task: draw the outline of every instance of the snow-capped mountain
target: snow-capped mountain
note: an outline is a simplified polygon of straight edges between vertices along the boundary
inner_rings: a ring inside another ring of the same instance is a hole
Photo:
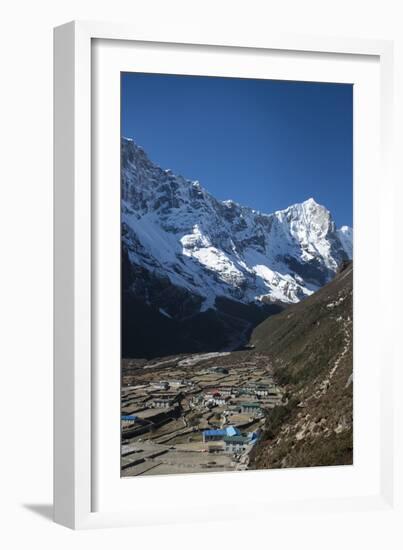
[[[196,181],[191,181],[153,164],[142,149],[132,139],[122,138],[121,148],[122,182],[122,223],[123,289],[157,309],[166,317],[178,319],[216,308],[217,299],[224,298],[247,304],[265,304],[275,302],[294,303],[310,295],[332,279],[341,264],[352,257],[352,229],[347,227],[337,229],[329,211],[311,198],[281,211],[265,214],[231,201],[218,201]]]

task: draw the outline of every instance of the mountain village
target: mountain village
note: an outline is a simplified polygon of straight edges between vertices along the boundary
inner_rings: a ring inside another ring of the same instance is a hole
[[[265,412],[282,402],[282,394],[274,383],[269,362],[265,356],[251,353],[241,361],[235,361],[233,353],[207,353],[187,356],[181,356],[146,362],[134,359],[125,361],[123,365],[122,406],[122,475],[126,476],[213,471],[244,470],[248,465],[248,455],[259,438],[264,422]]]

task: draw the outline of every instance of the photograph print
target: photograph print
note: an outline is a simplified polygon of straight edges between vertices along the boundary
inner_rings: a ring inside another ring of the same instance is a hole
[[[327,466],[353,465],[353,85],[346,84],[140,73],[121,73],[121,477]]]

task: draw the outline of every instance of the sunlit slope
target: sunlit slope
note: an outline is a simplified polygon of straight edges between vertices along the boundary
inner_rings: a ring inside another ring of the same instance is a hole
[[[266,320],[254,330],[251,340],[257,350],[272,357],[277,381],[285,387],[288,398],[287,404],[269,413],[263,437],[256,449],[251,467],[262,468],[347,464],[352,464],[353,403],[352,398],[353,344],[352,321],[353,270],[351,263],[336,275],[335,279],[306,300],[289,307],[283,312]]]

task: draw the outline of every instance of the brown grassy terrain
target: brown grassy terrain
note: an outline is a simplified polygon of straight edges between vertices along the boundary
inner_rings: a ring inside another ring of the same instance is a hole
[[[353,361],[352,307],[353,285],[353,271],[351,263],[341,271],[332,282],[304,301],[290,307],[278,315],[268,319],[253,331],[252,340],[256,350],[271,357],[276,380],[284,387],[287,398],[287,402],[268,413],[262,438],[252,453],[250,467],[255,469],[268,468],[299,467],[353,464],[353,385],[352,381]]]

